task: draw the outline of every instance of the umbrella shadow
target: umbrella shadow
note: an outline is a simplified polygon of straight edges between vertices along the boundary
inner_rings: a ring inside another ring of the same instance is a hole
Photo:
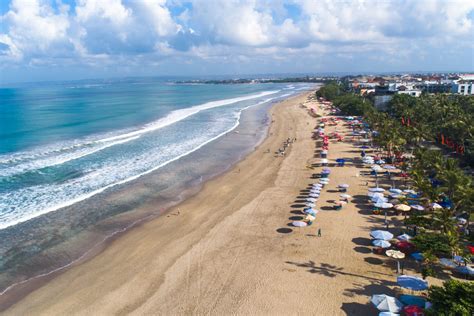
[[[354,246],[354,250],[359,253],[367,254],[372,253],[372,250],[370,248],[361,246],[356,246],[355,248]]]
[[[376,314],[373,307],[368,304],[363,304],[352,302],[354,303],[343,303],[341,307],[341,310],[347,315],[376,315]]]
[[[299,215],[304,215],[303,212],[302,212],[298,210],[294,210],[289,212],[292,214]]]
[[[276,229],[277,232],[283,234],[287,234],[292,232],[293,230],[289,228],[280,228]]]
[[[306,206],[306,204],[300,204],[296,203],[298,204],[292,204],[291,207],[294,208],[302,208]]]
[[[353,238],[352,241],[354,243],[357,245],[362,246],[370,246],[371,244],[371,239],[363,237],[355,237],[357,238]]]
[[[300,221],[304,219],[304,217],[302,216],[293,216],[289,217],[289,220],[296,221]]]

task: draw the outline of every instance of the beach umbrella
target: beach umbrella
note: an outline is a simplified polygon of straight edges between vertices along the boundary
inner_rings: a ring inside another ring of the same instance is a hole
[[[380,316],[399,316],[400,314],[388,312],[381,312],[377,315]]]
[[[311,202],[315,202],[318,200],[315,198],[307,198],[306,201]]]
[[[397,277],[397,281],[398,285],[404,288],[405,288],[416,291],[420,291],[424,290],[428,288],[428,284],[427,281],[426,281],[421,278],[415,276],[403,275],[402,275]]]
[[[432,209],[441,209],[442,207],[440,204],[436,203],[431,203],[430,206]]]
[[[420,296],[419,296],[404,294],[405,295],[400,295],[399,299],[403,304],[408,305],[415,305],[423,308],[424,306],[425,308],[426,300],[426,299]]]
[[[339,205],[343,206],[341,205],[345,205],[348,203],[345,201],[336,201],[335,204]]]
[[[308,196],[312,198],[319,198],[319,194],[317,193],[310,193]]]
[[[393,207],[393,204],[384,202],[380,203],[376,203],[375,202],[374,207],[384,209],[389,209]]]
[[[409,194],[417,194],[414,190],[410,189],[406,189],[402,191]]]
[[[382,230],[373,230],[375,231],[371,231],[370,235],[374,238],[376,239],[389,240],[393,238],[393,234],[390,233],[390,232]]]
[[[455,255],[454,257],[453,255],[453,260],[459,264],[463,264],[465,262],[463,258],[461,256],[457,255]]]
[[[401,259],[405,258],[405,254],[399,251],[395,250],[388,250],[384,253],[386,253],[386,255],[397,260],[397,274],[398,274],[400,270],[400,266],[399,259]]]
[[[474,254],[474,246],[467,246],[468,249],[471,254]]]
[[[390,196],[388,197],[391,197],[393,199],[398,199],[403,197],[403,196],[399,194],[392,193],[388,195]]]
[[[399,204],[394,206],[395,209],[403,212],[406,212],[411,210],[411,207],[405,204]]]
[[[316,194],[320,194],[321,190],[319,189],[313,189],[309,191],[311,192],[309,193],[314,194],[315,193]]]
[[[340,194],[340,197],[344,199],[348,199],[352,197],[351,195],[345,194]]]
[[[458,266],[453,260],[446,258],[442,258],[440,259],[439,260],[440,264],[446,267],[452,268],[456,268]]]
[[[323,185],[320,183],[316,183],[318,184],[313,184],[312,187],[313,189],[320,188],[318,189],[322,188]]]
[[[350,186],[347,184],[339,184],[338,187],[341,188],[347,188]]]
[[[389,192],[396,194],[401,194],[403,191],[399,189],[395,188],[391,188],[390,190],[389,188]]]
[[[372,170],[378,172],[376,171],[381,171],[382,169],[380,166],[376,165],[375,165],[371,167]]]
[[[459,273],[464,275],[473,276],[474,274],[474,269],[468,266],[459,266],[455,268],[455,271]]]
[[[361,139],[360,142],[364,143],[368,143],[371,141],[368,139]]]
[[[403,234],[396,237],[398,238],[396,239],[404,241],[408,241],[413,237],[407,234]]]
[[[377,309],[381,311],[385,311],[393,313],[398,313],[403,308],[403,304],[394,297],[389,296],[384,294],[380,294],[378,295],[374,295],[372,296],[370,301]]]
[[[416,252],[414,254],[413,252],[410,256],[417,261],[422,261],[424,259],[424,255],[423,257],[422,253]]]
[[[327,164],[328,163],[328,159],[323,158],[323,159],[320,160],[320,163],[323,164]]]
[[[369,192],[368,195],[369,196],[373,198],[380,197],[384,197],[384,194],[381,192]]]
[[[383,197],[374,197],[373,199],[372,197],[372,202],[375,204],[379,205],[385,203],[389,202],[388,201],[388,199]]]
[[[396,247],[400,250],[404,252],[410,252],[414,250],[415,249],[415,245],[407,241],[399,241],[396,245]]]
[[[314,221],[315,220],[315,216],[314,216],[310,214],[309,214],[304,218],[309,221]]]
[[[331,171],[331,169],[326,167],[321,170],[326,173],[330,173]]]
[[[298,227],[306,227],[307,225],[307,223],[302,221],[293,221],[292,224],[293,226]]]
[[[376,192],[381,193],[379,192],[384,192],[386,191],[382,188],[377,187],[375,188],[369,188],[368,191],[371,192]]]
[[[306,210],[305,209],[304,213],[313,215],[314,216],[319,212],[318,210],[311,208]]]
[[[321,153],[323,154],[327,154],[328,152],[328,150],[322,150]]]
[[[372,244],[377,247],[385,248],[389,248],[391,246],[390,242],[386,241],[387,240],[376,239],[372,241]]]
[[[409,316],[413,316],[424,315],[423,310],[424,312],[424,309],[416,305],[408,305],[403,308],[404,315]]]
[[[422,211],[425,209],[423,206],[419,205],[411,205],[410,207],[415,210]]]
[[[383,168],[388,170],[392,170],[397,169],[395,166],[391,165],[384,165]]]
[[[395,250],[388,250],[384,253],[386,253],[386,255],[392,258],[398,259],[402,259],[405,258],[405,254],[399,251]]]
[[[315,203],[312,203],[308,202],[307,204],[306,202],[306,207],[315,207]]]
[[[463,225],[467,223],[467,220],[464,218],[460,218],[462,217],[458,218],[457,219],[458,223]]]

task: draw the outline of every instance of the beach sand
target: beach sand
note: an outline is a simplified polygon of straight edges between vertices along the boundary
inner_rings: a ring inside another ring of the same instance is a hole
[[[307,99],[307,93],[277,104],[271,111],[272,122],[267,139],[252,153],[228,172],[208,182],[199,193],[173,209],[166,215],[138,227],[116,240],[100,254],[84,263],[72,268],[33,292],[5,312],[11,315],[69,315],[82,314],[105,315],[117,314],[156,315],[201,314],[282,315],[301,314],[324,315],[361,315],[376,314],[376,310],[367,304],[371,294],[393,294],[396,279],[394,262],[387,257],[371,254],[369,230],[383,227],[383,217],[371,215],[362,201],[367,192],[366,179],[359,175],[361,169],[351,164],[332,168],[331,181],[322,194],[316,206],[321,210],[312,226],[303,228],[289,227],[289,222],[301,215],[301,195],[310,183],[317,182],[310,176],[321,168],[307,168],[319,160],[311,133],[317,122],[300,105]],[[355,203],[348,204],[340,211],[332,211],[330,200],[337,200],[339,193],[334,189],[338,183],[349,183],[348,193],[356,198]],[[330,142],[329,161],[343,157],[350,158],[359,156],[350,142]],[[285,157],[276,157],[274,153],[288,137],[297,139],[287,151]],[[323,237],[315,236],[320,227]],[[327,127],[325,131],[330,132],[337,127]]]

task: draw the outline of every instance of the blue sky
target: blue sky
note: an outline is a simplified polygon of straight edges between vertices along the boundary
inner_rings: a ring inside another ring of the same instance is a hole
[[[214,0],[0,0],[0,82],[33,81],[132,76],[180,76],[229,75],[269,73],[377,72],[424,71],[472,71],[474,67],[474,1],[466,0]]]

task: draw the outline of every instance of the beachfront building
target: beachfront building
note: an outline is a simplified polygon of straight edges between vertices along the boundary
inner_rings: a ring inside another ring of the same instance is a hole
[[[474,95],[474,80],[458,80],[452,87],[452,92],[457,94],[466,95]]]
[[[398,91],[397,90],[397,94],[407,94],[414,97],[419,97],[421,95],[422,91],[417,89],[402,89]]]

